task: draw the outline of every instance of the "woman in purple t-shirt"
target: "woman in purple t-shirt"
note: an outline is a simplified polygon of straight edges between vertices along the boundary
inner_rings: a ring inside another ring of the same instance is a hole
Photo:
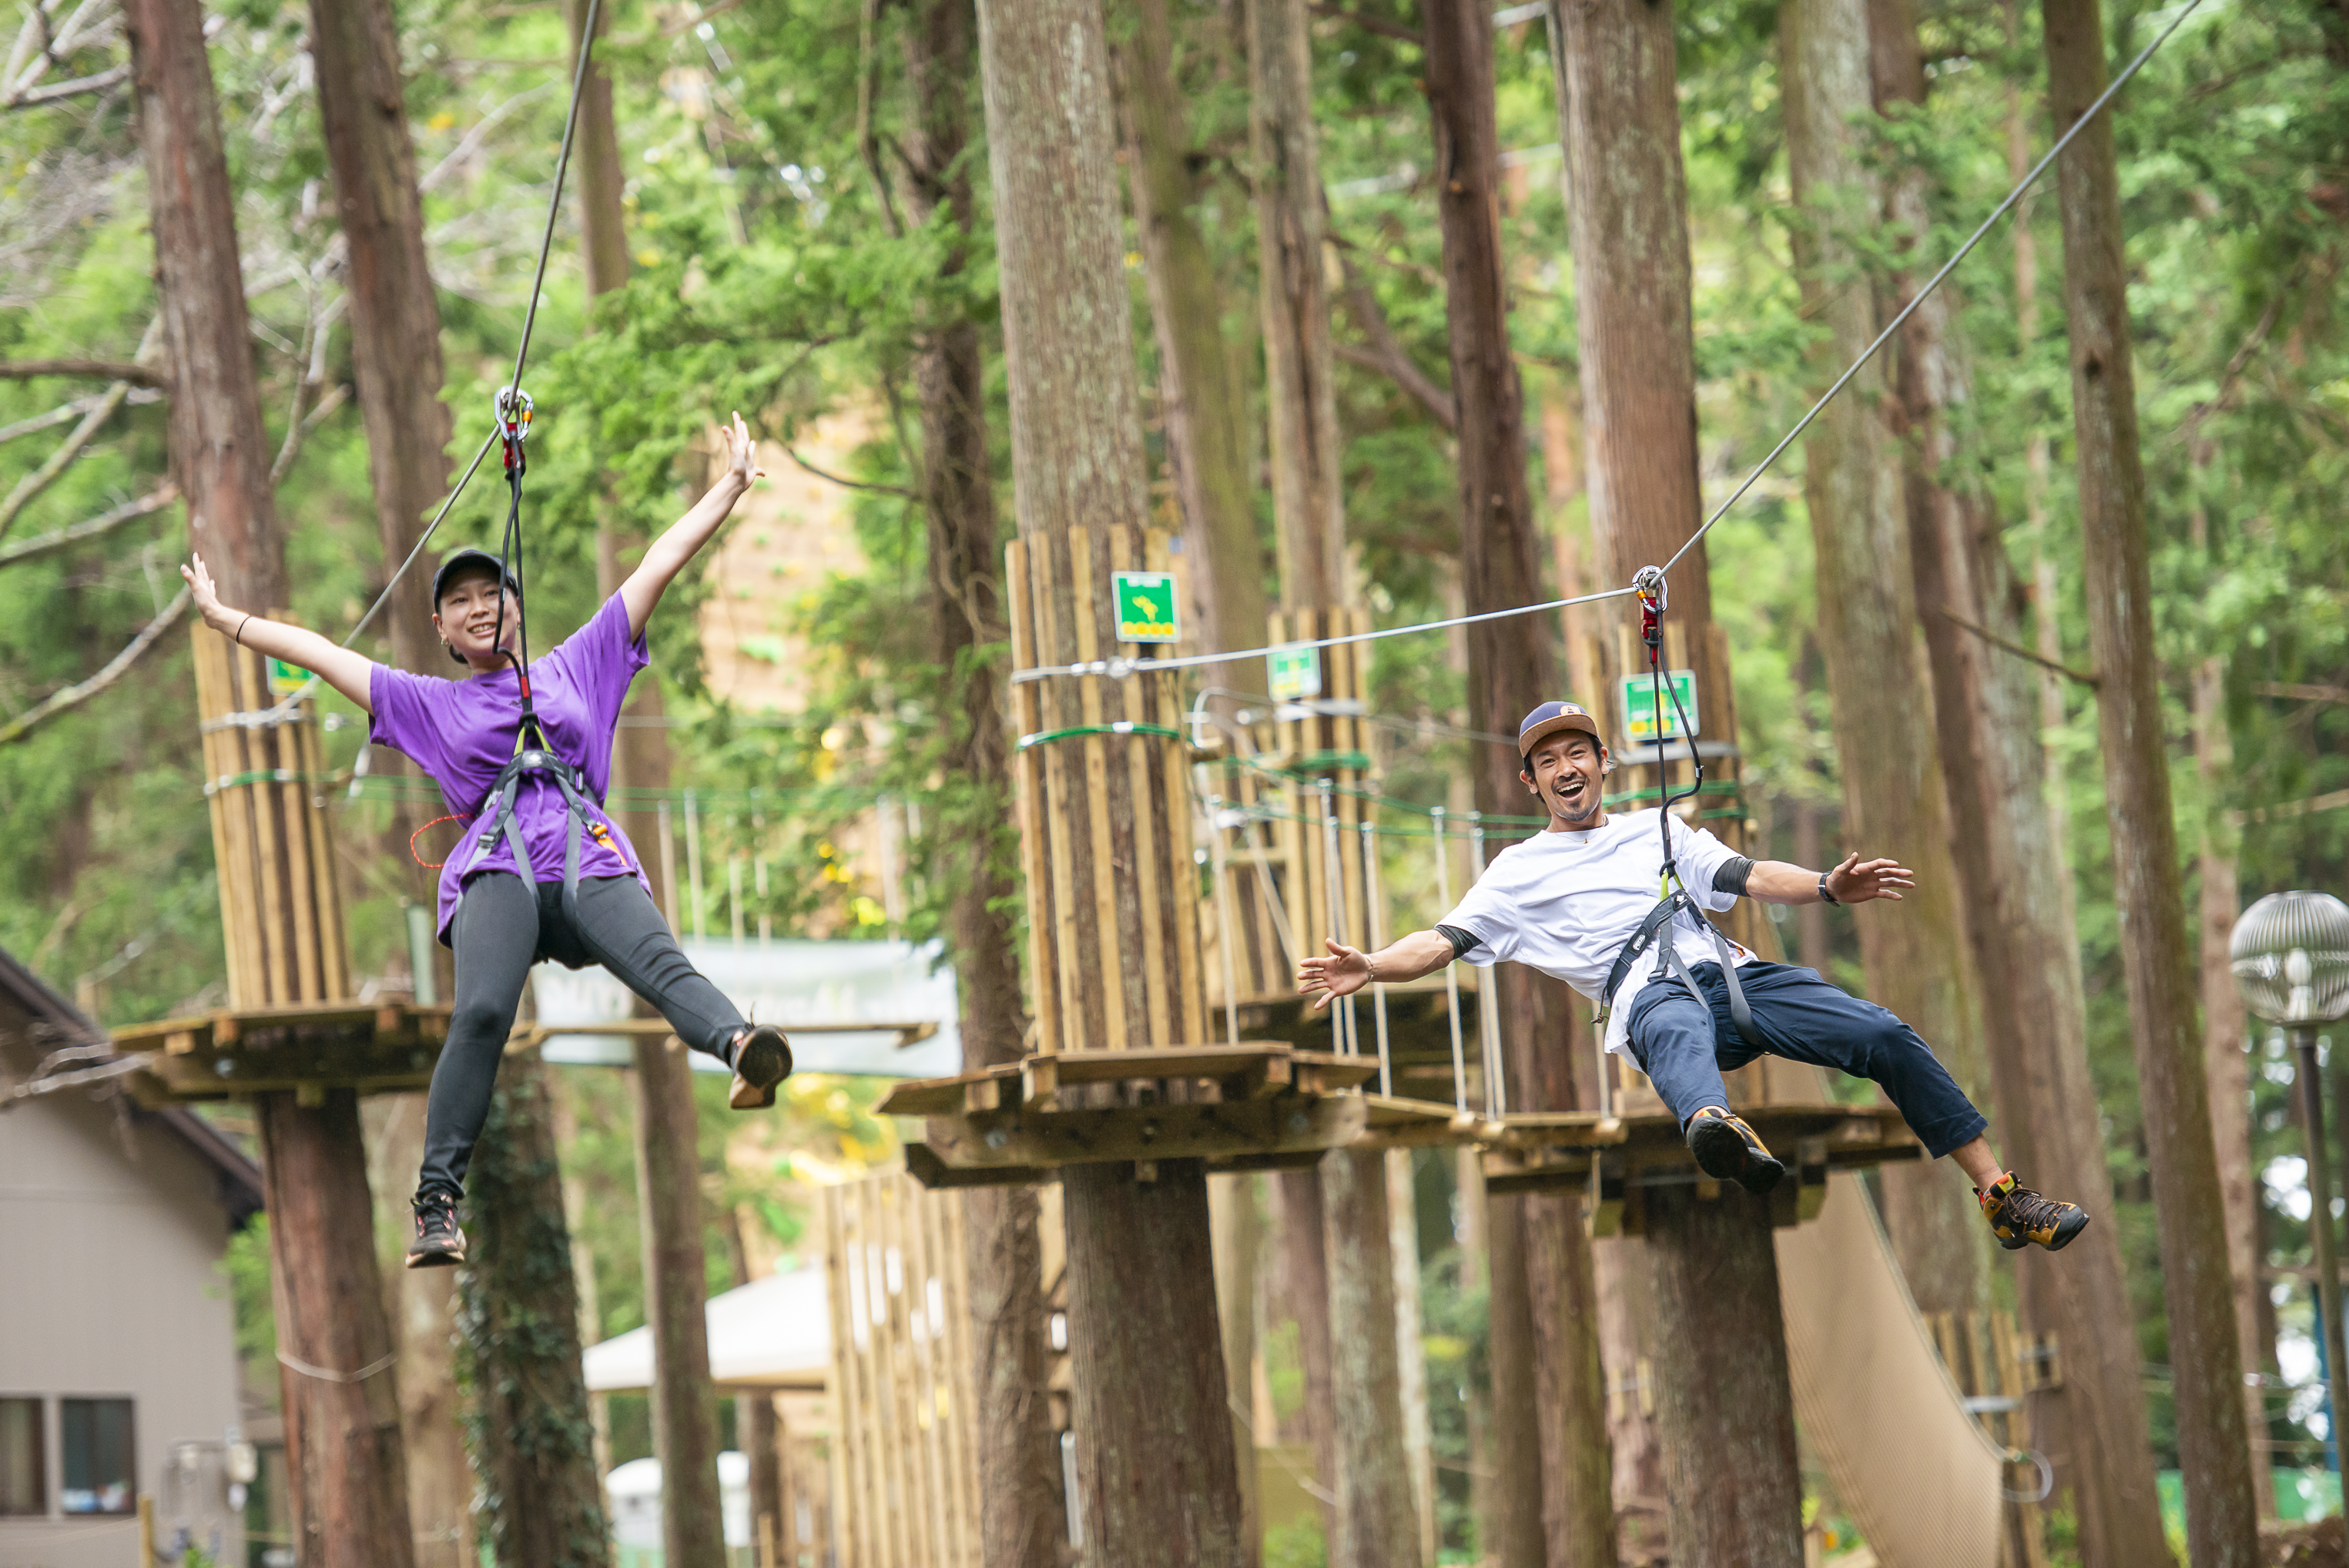
[[[531,964],[546,959],[574,968],[600,963],[659,1010],[687,1044],[724,1059],[736,1072],[730,1103],[741,1109],[771,1105],[792,1062],[787,1038],[772,1026],[753,1026],[687,960],[652,900],[627,837],[603,810],[619,710],[633,676],[647,663],[644,627],[670,582],[714,534],[752,480],[763,475],[740,414],[727,430],[730,465],[705,497],[648,548],[638,568],[579,632],[529,665],[529,694],[537,727],[525,747],[517,654],[520,584],[485,551],[458,550],[444,560],[434,580],[434,628],[471,677],[454,682],[386,667],[311,632],[222,604],[200,556],[181,570],[207,624],[244,645],[311,671],[371,716],[370,739],[411,757],[440,786],[450,810],[473,820],[443,866],[439,891],[439,933],[455,954],[455,994],[450,1030],[432,1078],[409,1267],[460,1263],[466,1247],[454,1211]]]

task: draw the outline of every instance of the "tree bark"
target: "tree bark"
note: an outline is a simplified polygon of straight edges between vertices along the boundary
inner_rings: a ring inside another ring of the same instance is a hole
[[[783,1540],[785,1491],[782,1455],[775,1395],[756,1389],[736,1396],[738,1445],[749,1462],[748,1495],[751,1539],[753,1545],[771,1535]],[[740,1209],[730,1209],[724,1215],[725,1234],[735,1288],[749,1285],[752,1278]]]
[[[1912,315],[1900,343],[1899,402],[1907,437],[1905,485],[1918,602],[1934,685],[1934,707],[1970,945],[1982,985],[1988,1075],[1995,1093],[2000,1146],[2027,1182],[2101,1210],[2111,1202],[2097,1105],[2086,1055],[2085,1005],[2060,827],[2052,811],[2032,669],[1954,624],[1951,614],[2019,641],[2017,584],[1989,498],[1973,488],[1951,489],[1935,477],[1958,472],[1956,435],[1971,392],[1946,294],[1937,293]],[[2026,1331],[2057,1335],[2066,1353],[2064,1387],[2032,1395],[2032,1432],[2054,1463],[2057,1485],[2072,1493],[2087,1563],[2167,1562],[2136,1344],[2106,1326],[2130,1317],[2117,1227],[2096,1222],[2060,1257],[2016,1253],[2019,1316]],[[1917,102],[1924,88],[1913,14],[1877,0],[1869,15],[1879,103]],[[1899,303],[1905,303],[1915,273],[1900,268],[1894,278]],[[1923,233],[1923,216],[1910,213],[1911,233]]]
[[[1647,1193],[1650,1254],[1654,1262],[1659,1338],[1669,1348],[1657,1404],[1671,1511],[1673,1562],[1756,1568],[1803,1568],[1802,1502],[1775,1246],[1766,1202],[1725,1183],[1714,1199],[1701,1198],[1694,1185],[1652,1186]]]
[[[288,603],[284,552],[267,476],[271,459],[260,411],[231,190],[198,5],[192,0],[136,0],[124,9],[137,96],[138,129],[146,163],[169,385],[169,431],[173,478],[186,501],[192,547],[203,555],[225,602],[267,609]]]
[[[1160,359],[1161,411],[1191,569],[1191,603],[1202,647],[1215,650],[1260,645],[1266,631],[1267,591],[1247,467],[1247,387],[1224,327],[1224,306],[1211,254],[1193,212],[1200,190],[1192,170],[1193,143],[1183,97],[1174,75],[1172,38],[1165,0],[1133,0],[1130,36],[1119,53],[1130,133],[1129,179]],[[1262,694],[1265,672],[1259,661],[1211,666],[1207,684]]]
[[[725,1568],[717,1470],[718,1424],[706,1330],[707,1266],[698,1163],[697,1114],[686,1047],[673,1038],[647,1036],[637,1039],[634,1075],[636,1091],[636,1147],[647,1316],[654,1345],[653,1437],[661,1465],[664,1562],[678,1568]]]
[[[290,1091],[257,1097],[280,1354],[328,1375],[283,1364],[280,1371],[294,1533],[304,1563],[328,1568],[412,1568],[414,1562],[397,1377],[372,1238],[372,1212],[355,1092],[330,1088],[320,1107],[304,1109]]]
[[[1594,554],[1603,581],[1625,584],[1642,563],[1661,563],[1689,541],[1700,521],[1688,243],[1671,5],[1634,0],[1555,0],[1552,17],[1576,295]],[[1792,1405],[1768,1215],[1740,1191],[1699,1203],[1691,1187],[1651,1191],[1646,1247],[1656,1266],[1656,1401],[1673,1559],[1769,1565],[1800,1562],[1800,1485],[1792,1440]],[[1699,545],[1672,574],[1671,613],[1700,649],[1712,617],[1707,567]],[[1708,1424],[1714,1399],[1734,1434]]]
[[[1927,677],[1920,664],[1898,449],[1882,424],[1888,383],[1880,360],[1872,361],[1812,426],[1805,440],[1805,490],[1815,548],[1819,641],[1827,676],[1843,795],[1844,848],[1891,857],[1918,873],[1906,900],[1855,911],[1868,995],[1910,1025],[1969,1092],[1981,1086],[1980,1044]],[[1813,385],[1822,389],[1868,346],[1878,332],[1874,291],[1867,286],[1854,240],[1878,225],[1877,182],[1862,166],[1857,117],[1872,105],[1868,0],[1791,0],[1780,9],[1781,77],[1791,186],[1801,212],[1793,232],[1806,313],[1826,329],[1812,359]],[[1951,1164],[1887,1166],[1881,1179],[1887,1229],[1911,1295],[1925,1312],[1974,1310],[1987,1291],[1985,1233],[1968,1184]],[[1921,206],[1921,187],[1899,180],[1893,216],[1907,220]]]
[[[1273,1179],[1280,1264],[1279,1297],[1296,1324],[1303,1391],[1303,1417],[1313,1455],[1315,1481],[1329,1495],[1320,1501],[1326,1544],[1333,1547],[1338,1525],[1337,1498],[1340,1483],[1333,1379],[1328,1243],[1321,1174],[1319,1168],[1278,1172]]]
[[[1146,519],[1145,469],[1125,283],[1107,59],[1099,0],[982,0],[979,36],[1010,407],[1015,502],[1021,535],[1053,555],[1054,611],[1071,615],[1076,590],[1061,542],[1072,531],[1137,529]],[[1073,1165],[1062,1173],[1070,1302],[1072,1407],[1087,1563],[1139,1568],[1235,1561],[1240,1556],[1238,1483],[1216,1316],[1206,1177],[1197,1161],[1164,1161],[1148,1180],[1130,1165]],[[1118,810],[1117,787],[1069,769],[1065,782],[1080,810],[1098,788]],[[1039,647],[1047,659],[1068,658],[1073,643]],[[1135,845],[1136,854],[1164,854],[1165,844]]]
[[[1483,1235],[1488,1307],[1488,1357],[1491,1377],[1486,1428],[1485,1509],[1479,1514],[1478,1544],[1486,1561],[1500,1568],[1542,1568],[1548,1559],[1539,1399],[1539,1350],[1533,1311],[1525,1198],[1520,1195],[1486,1196]]]
[[[1424,1350],[1421,1285],[1421,1264],[1413,1176],[1413,1150],[1390,1150],[1384,1157],[1389,1222],[1389,1261],[1392,1273],[1398,1367],[1397,1386],[1403,1424],[1402,1441],[1418,1540],[1417,1560],[1423,1568],[1434,1568],[1441,1548]]]
[[[928,527],[935,658],[955,696],[945,769],[978,792],[968,819],[951,824],[948,933],[962,993],[961,1033],[966,1069],[1019,1061],[1024,1050],[1025,1011],[1010,902],[1017,892],[999,837],[1012,795],[999,669],[985,652],[1007,641],[986,417],[985,364],[978,323],[960,316],[934,324],[918,346],[915,370],[921,416],[923,493]],[[991,1436],[978,1449],[982,1558],[988,1568],[1046,1568],[1057,1561],[1063,1515],[1059,1456],[1045,1386],[1049,1357],[1036,1193],[1027,1189],[977,1189],[969,1195],[966,1233],[977,1325],[978,1427]],[[965,154],[976,23],[971,0],[925,0],[906,20],[905,57],[910,113],[905,139],[912,216],[924,223],[944,207],[957,236],[941,263],[942,277],[957,277],[968,264],[975,205]]]
[[[1385,1155],[1378,1150],[1337,1150],[1323,1158],[1320,1168],[1330,1284],[1328,1321],[1335,1426],[1339,1454],[1336,1524],[1328,1556],[1332,1568],[1404,1568],[1418,1562],[1417,1525],[1403,1440]]]
[[[1471,614],[1529,603],[1540,597],[1539,529],[1526,480],[1523,395],[1508,335],[1506,280],[1500,230],[1500,167],[1495,99],[1491,8],[1474,0],[1430,0],[1423,6],[1426,80],[1433,139],[1453,392],[1458,410],[1463,596]],[[1594,1299],[1589,1248],[1578,1216],[1562,1206],[1504,1198],[1494,1202],[1492,1248],[1495,1431],[1504,1491],[1538,1501],[1539,1539],[1553,1560],[1611,1565],[1616,1553],[1603,1385],[1587,1386],[1599,1363],[1595,1314],[1578,1309]],[[1511,964],[1491,971],[1507,1046],[1508,1104],[1515,1109],[1570,1109],[1578,1103],[1569,1055],[1554,1044],[1568,1038],[1574,1001],[1564,984]],[[1521,615],[1467,627],[1472,725],[1512,735],[1525,713],[1554,693],[1557,671],[1540,620]],[[1478,810],[1489,814],[1523,810],[1526,796],[1514,748],[1482,746],[1473,777]],[[1521,1352],[1513,1333],[1521,1312],[1526,1335]]]
[[[2213,1138],[2226,1215],[2226,1236],[2237,1330],[2247,1379],[2243,1395],[2255,1497],[2263,1519],[2273,1516],[2274,1501],[2264,1388],[2254,1377],[2268,1371],[2271,1355],[2260,1308],[2267,1288],[2260,1237],[2260,1183],[2253,1161],[2248,1017],[2231,970],[2231,934],[2241,906],[2234,847],[2214,804],[2232,767],[2231,743],[2224,710],[2224,660],[2214,655],[2196,668],[2193,693],[2197,769],[2204,790],[2203,826],[2198,857],[2199,991],[2202,1006],[2204,1062],[2211,1107]]]
[[[228,603],[267,609],[287,603],[285,551],[267,477],[272,457],[263,434],[230,186],[199,6],[191,0],[137,0],[125,9],[146,170],[170,382],[169,442],[174,480],[188,501],[191,537]],[[331,1374],[355,1373],[382,1361],[393,1345],[373,1247],[372,1212],[355,1095],[336,1089],[316,1108],[302,1108],[291,1092],[260,1096],[258,1109],[272,1225],[273,1282],[285,1353]],[[305,1561],[324,1568],[411,1568],[413,1556],[396,1374],[388,1367],[359,1381],[318,1377],[287,1367],[281,1371],[295,1530]]]
[[[1262,1177],[1255,1173],[1236,1173],[1210,1179],[1211,1224],[1219,1321],[1242,1509],[1240,1568],[1256,1568],[1262,1557],[1262,1531],[1257,1469],[1259,1440],[1253,1429],[1254,1372],[1257,1357],[1257,1310],[1263,1252]]]
[[[1247,0],[1250,85],[1250,154],[1254,167],[1272,480],[1281,604],[1291,609],[1346,603],[1350,596],[1324,250],[1326,213],[1319,173],[1305,0]]]
[[[2098,688],[2098,721],[2122,948],[2160,1243],[2191,1558],[2197,1568],[2247,1567],[2257,1561],[2258,1536],[2239,1371],[2242,1365],[2223,1249],[2208,1244],[2226,1232],[2196,1016],[2195,963],[2182,894],[2152,623],[2147,530],[2131,358],[2126,257],[2111,119],[2103,116],[2084,129],[2058,165],[2085,593]],[[2058,130],[2071,128],[2107,82],[2098,0],[2046,0],[2043,9],[2051,103]]]
[[[617,141],[612,78],[599,60],[594,63],[583,88],[574,151],[574,179],[579,194],[583,222],[582,244],[589,303],[626,285],[631,268],[623,221],[626,178]],[[574,68],[589,0],[564,0],[563,6]],[[600,10],[597,37],[609,35],[612,7]]]
[[[410,1518],[415,1542],[415,1568],[469,1568],[467,1557],[476,1547],[471,1514],[474,1489],[455,1373],[457,1276],[449,1270],[408,1270],[402,1266],[409,1214],[406,1195],[422,1158],[426,1096],[415,1093],[373,1096],[360,1106],[367,1144],[369,1186],[375,1199],[379,1272],[386,1282],[386,1309],[400,1357],[398,1380]]]
[[[582,1363],[577,1298],[545,1068],[534,1052],[507,1061],[468,1177],[474,1260],[461,1272],[460,1324],[473,1399],[469,1420],[485,1533],[499,1568],[608,1568],[612,1559]]]

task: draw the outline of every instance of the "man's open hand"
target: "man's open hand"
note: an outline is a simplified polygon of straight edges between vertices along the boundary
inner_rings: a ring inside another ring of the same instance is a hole
[[[1889,859],[1877,859],[1862,862],[1855,851],[1826,873],[1827,890],[1838,903],[1852,904],[1880,899],[1901,901],[1904,891],[1915,888],[1915,872]]]
[[[1356,993],[1371,981],[1371,965],[1363,953],[1332,939],[1324,939],[1328,955],[1307,957],[1299,965],[1296,975],[1298,992],[1314,995],[1314,1009],[1325,1008],[1333,998]]]

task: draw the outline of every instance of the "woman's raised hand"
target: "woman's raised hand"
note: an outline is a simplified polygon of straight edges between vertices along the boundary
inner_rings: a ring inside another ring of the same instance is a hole
[[[181,564],[181,574],[189,586],[195,604],[206,624],[216,631],[227,631],[227,623],[238,614],[222,604],[214,583],[199,553],[192,555],[190,562]]]
[[[754,480],[764,477],[764,470],[758,466],[754,441],[741,415],[735,410],[730,426],[724,428],[730,454],[728,475],[746,490]]]

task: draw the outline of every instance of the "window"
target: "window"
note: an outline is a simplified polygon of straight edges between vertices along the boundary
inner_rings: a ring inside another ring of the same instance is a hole
[[[135,1496],[132,1402],[126,1398],[66,1398],[60,1401],[60,1439],[62,1467],[61,1508],[67,1514],[128,1514],[135,1511]]]
[[[0,1517],[46,1514],[47,1508],[42,1400],[38,1398],[0,1397]]]

